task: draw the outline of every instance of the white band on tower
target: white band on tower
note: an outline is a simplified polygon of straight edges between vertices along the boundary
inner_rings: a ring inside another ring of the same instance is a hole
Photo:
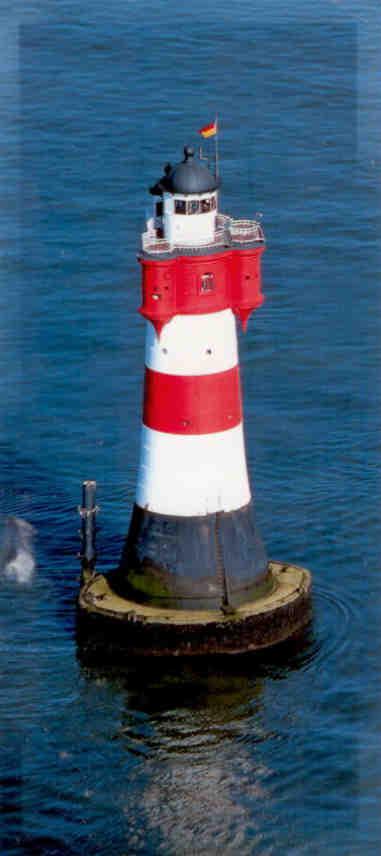
[[[153,370],[173,375],[206,375],[225,371],[238,365],[238,354],[235,318],[230,308],[219,312],[202,315],[176,315],[163,329],[159,339],[152,324],[148,323],[146,331],[146,351],[145,358],[146,366]]]
[[[183,436],[156,431],[143,426],[141,452],[136,501],[139,506],[153,512],[171,515],[191,516],[202,515],[223,511],[227,512],[235,510],[247,504],[251,499],[246,463],[243,428],[241,424],[232,429],[212,434]]]

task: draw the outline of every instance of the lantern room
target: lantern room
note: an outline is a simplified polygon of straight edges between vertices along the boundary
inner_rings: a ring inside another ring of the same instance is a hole
[[[165,166],[164,175],[150,190],[151,194],[160,198],[154,203],[153,224],[157,234],[173,246],[191,246],[204,245],[214,240],[215,235],[218,200],[217,195],[219,181],[202,161],[194,156],[193,148],[185,146],[183,161],[174,167],[169,164]]]

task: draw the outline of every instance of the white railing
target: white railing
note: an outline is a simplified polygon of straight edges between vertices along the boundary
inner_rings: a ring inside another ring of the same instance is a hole
[[[243,242],[264,241],[264,235],[262,227],[257,221],[247,220],[231,220],[229,226],[229,231],[233,242]]]
[[[231,217],[228,215],[222,213],[218,213],[216,216],[216,227],[218,228],[222,228],[227,229],[231,221]]]
[[[252,220],[234,220],[227,215],[222,214],[218,214],[216,220],[216,227],[213,239],[209,239],[192,244],[172,244],[164,238],[158,238],[154,230],[149,230],[143,233],[142,238],[142,247],[143,251],[152,254],[159,254],[170,253],[176,250],[195,251],[201,248],[224,246],[228,246],[232,243],[239,243],[262,242],[265,240],[263,230],[259,222]]]
[[[172,247],[170,243],[165,239],[157,237],[155,232],[148,231],[143,233],[142,238],[142,248],[144,252],[151,253],[167,253],[172,251]]]
[[[204,241],[201,240],[196,243],[171,243],[165,239],[156,237],[155,232],[145,232],[142,236],[142,250],[148,253],[168,253],[177,250],[188,250],[193,251],[199,248],[222,246],[228,242],[228,237],[225,229],[221,228],[217,228],[212,239],[209,238]]]

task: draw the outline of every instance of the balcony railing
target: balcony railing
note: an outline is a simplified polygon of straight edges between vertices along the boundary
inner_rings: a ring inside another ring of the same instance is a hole
[[[231,219],[228,228],[233,242],[245,243],[246,242],[255,242],[257,241],[262,242],[265,240],[263,230],[259,222],[248,220],[235,220]]]
[[[172,244],[165,239],[157,237],[155,231],[148,231],[143,233],[142,238],[142,250],[151,254],[169,253],[175,250],[182,250],[192,252],[196,249],[201,248],[215,247],[222,246],[229,243],[228,237],[224,228],[217,228],[215,232],[212,240],[200,241],[194,244],[182,244],[177,242]]]
[[[155,230],[151,228],[142,234],[142,247],[143,251],[151,254],[159,254],[170,253],[176,250],[178,251],[193,252],[200,249],[213,248],[221,246],[229,246],[236,243],[245,244],[243,243],[262,242],[265,240],[262,228],[259,222],[252,220],[235,220],[227,215],[222,214],[218,214],[216,218],[216,229],[212,240],[198,241],[194,244],[171,243],[164,238],[158,238]]]
[[[157,238],[155,231],[147,231],[142,234],[142,248],[144,252],[151,253],[167,253],[172,252],[173,246],[165,239]]]

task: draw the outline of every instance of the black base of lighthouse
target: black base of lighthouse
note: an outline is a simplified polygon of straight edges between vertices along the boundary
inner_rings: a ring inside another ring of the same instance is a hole
[[[235,609],[241,604],[255,599],[269,591],[269,581],[267,556],[258,530],[253,503],[248,504],[234,511],[192,516],[164,515],[144,509],[135,504],[129,529],[119,567],[109,578],[110,585],[117,594],[127,599],[160,607],[180,609]]]
[[[299,633],[310,622],[312,614],[311,599],[311,575],[307,570],[293,565],[270,561],[268,568],[269,592],[226,613],[221,610],[170,609],[135,602],[119,596],[110,586],[107,577],[100,574],[91,573],[85,574],[79,597],[78,622],[79,637],[86,641],[86,646],[116,646],[124,648],[127,656],[158,656],[220,654],[234,654],[258,650],[280,643]]]

